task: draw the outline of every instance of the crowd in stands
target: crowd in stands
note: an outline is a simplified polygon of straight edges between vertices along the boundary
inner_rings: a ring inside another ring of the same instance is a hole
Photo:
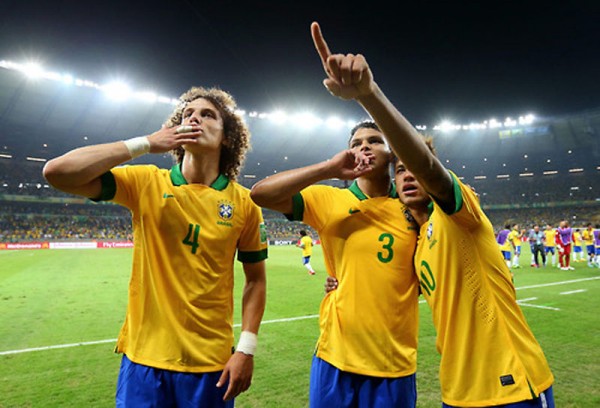
[[[41,174],[43,163],[30,162],[16,169],[10,166],[10,160],[0,160],[0,242],[85,239],[90,240],[131,240],[131,218],[128,210],[120,206],[107,203],[95,204],[90,201],[65,194],[48,187]],[[497,230],[507,223],[517,223],[525,227],[548,224],[557,225],[560,220],[566,219],[574,226],[582,226],[590,222],[594,224],[600,223],[600,177],[595,174],[572,174],[564,176],[545,176],[490,180],[464,180],[479,192],[481,204]],[[300,230],[306,230],[313,238],[318,239],[318,234],[304,223],[287,221],[280,213],[264,210],[265,222],[269,240],[293,241],[298,239]],[[340,187],[347,187],[348,182],[333,180],[327,183]],[[246,180],[250,186],[257,180]]]
[[[0,242],[49,241],[76,240],[132,240],[131,216],[128,210],[120,206],[105,203],[99,204],[73,204],[28,202],[0,201]],[[317,233],[310,227],[302,223],[288,221],[281,215],[275,212],[265,211],[265,222],[269,240],[295,241],[299,239],[301,230],[305,230],[315,239],[319,238]]]

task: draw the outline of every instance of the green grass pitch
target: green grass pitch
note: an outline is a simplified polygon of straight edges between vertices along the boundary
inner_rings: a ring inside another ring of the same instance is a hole
[[[0,407],[114,407],[114,393],[120,358],[111,351],[124,317],[132,251],[128,249],[90,250],[0,251]],[[557,407],[600,407],[600,269],[587,267],[585,262],[574,263],[575,271],[564,271],[550,267],[535,269],[528,267],[530,255],[525,244],[520,268],[514,271],[518,298],[523,300],[522,307],[530,325],[545,352],[556,379],[554,390]],[[300,252],[296,247],[271,247],[267,265],[268,279],[268,301],[260,333],[252,387],[236,400],[236,407],[308,407],[308,383],[311,357],[318,334],[317,317],[325,275],[321,250],[318,246],[311,262],[317,271],[317,276],[309,276],[301,264]],[[418,407],[441,407],[437,375],[438,356],[435,350],[435,336],[427,304],[420,305],[420,329],[418,373]],[[240,266],[236,262],[236,324],[240,321],[240,296],[243,277]]]

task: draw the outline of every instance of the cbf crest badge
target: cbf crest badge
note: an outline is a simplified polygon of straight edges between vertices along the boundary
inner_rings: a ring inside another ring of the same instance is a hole
[[[433,224],[430,222],[427,228],[427,233],[426,233],[428,241],[429,239],[430,241],[433,233]]]
[[[218,204],[218,214],[221,219],[225,221],[229,221],[233,218],[234,212],[234,204],[228,201],[219,201]]]

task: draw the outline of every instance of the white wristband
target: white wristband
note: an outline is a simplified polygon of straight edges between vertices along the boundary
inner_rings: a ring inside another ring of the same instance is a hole
[[[124,142],[129,152],[132,159],[133,159],[147,153],[149,153],[150,149],[150,142],[146,136],[141,136],[125,140]]]
[[[257,334],[247,331],[242,331],[240,337],[238,344],[236,348],[236,352],[240,352],[247,355],[254,355],[256,350],[257,344]]]

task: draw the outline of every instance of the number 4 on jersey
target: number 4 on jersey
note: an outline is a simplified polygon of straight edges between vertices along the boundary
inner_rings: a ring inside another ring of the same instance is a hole
[[[197,224],[189,224],[188,232],[182,243],[186,245],[190,245],[192,254],[196,254],[197,249],[199,246],[198,240],[199,238],[199,234],[201,227]],[[193,239],[192,237],[193,234]]]

